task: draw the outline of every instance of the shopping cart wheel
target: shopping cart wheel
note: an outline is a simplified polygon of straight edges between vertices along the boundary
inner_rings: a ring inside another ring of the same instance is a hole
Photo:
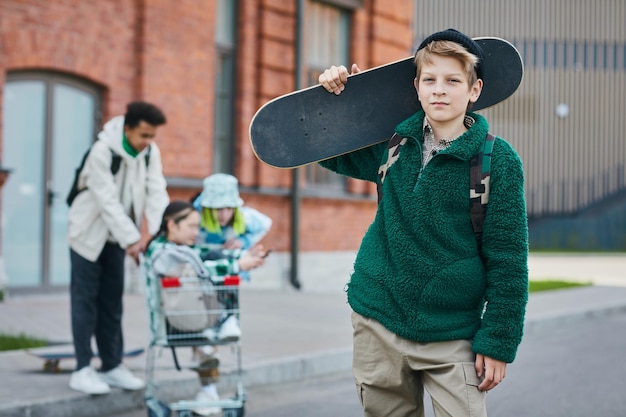
[[[145,398],[145,402],[147,409],[147,413],[148,417],[169,417],[171,414],[171,410],[166,403],[158,400],[151,396]]]
[[[223,413],[223,417],[244,417],[245,412],[244,410],[244,406],[239,407],[241,408],[224,408],[222,409]]]

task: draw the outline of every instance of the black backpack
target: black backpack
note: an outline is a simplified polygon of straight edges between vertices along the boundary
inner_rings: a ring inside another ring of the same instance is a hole
[[[489,187],[491,159],[495,136],[488,132],[482,146],[479,152],[470,159],[470,182],[469,187],[470,209],[470,217],[473,229],[477,239],[479,251],[482,247],[482,233],[489,197]],[[398,156],[402,145],[402,137],[395,132],[389,141],[388,148],[396,157]]]
[[[74,200],[78,194],[87,188],[79,189],[78,187],[79,177],[81,172],[84,167],[87,158],[91,150],[91,146],[84,155],[80,164],[75,171],[75,176],[70,190],[66,199],[67,206],[71,206]],[[116,175],[119,170],[121,163],[121,156],[112,150],[110,148],[111,154],[111,171],[112,175]],[[151,146],[149,146],[147,151],[145,155],[146,167],[149,166]]]
[[[491,159],[495,136],[488,132],[482,146],[478,154],[474,155],[470,161],[470,216],[473,229],[477,239],[479,251],[482,247],[482,233],[489,197],[489,187]]]

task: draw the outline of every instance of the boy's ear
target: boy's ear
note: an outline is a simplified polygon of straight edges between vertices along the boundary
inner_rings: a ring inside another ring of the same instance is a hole
[[[479,98],[482,91],[483,83],[482,79],[478,79],[471,88],[470,97],[470,101],[471,103],[475,103],[478,99]]]
[[[414,87],[417,93],[417,97],[418,101],[420,100],[419,96],[418,83],[418,78],[416,78],[418,77],[414,78]]]

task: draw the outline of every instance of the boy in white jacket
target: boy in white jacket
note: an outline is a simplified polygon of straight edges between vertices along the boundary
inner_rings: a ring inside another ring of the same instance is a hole
[[[78,186],[80,191],[70,206],[68,225],[71,267],[71,310],[73,339],[77,363],[77,367],[70,380],[70,388],[90,394],[107,394],[112,386],[133,390],[144,388],[144,383],[122,365],[123,339],[121,323],[124,282],[124,259],[127,254],[136,260],[142,249],[140,227],[145,214],[150,234],[154,234],[158,229],[163,211],[169,202],[159,149],[153,141],[158,127],[167,121],[162,111],[154,105],[143,102],[133,102],[128,105],[126,115],[116,117],[107,122],[92,146],[79,177]],[[93,354],[91,347],[91,337],[94,336],[102,364],[99,374],[90,365]],[[111,170],[115,158],[120,160],[118,170]]]

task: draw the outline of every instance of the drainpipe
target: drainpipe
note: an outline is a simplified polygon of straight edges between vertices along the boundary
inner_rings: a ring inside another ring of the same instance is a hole
[[[292,185],[291,196],[292,200],[291,209],[291,254],[290,277],[290,282],[293,287],[298,290],[301,288],[298,271],[299,267],[299,262],[298,258],[299,250],[299,228],[300,206],[300,200],[299,179],[300,169],[296,168],[292,170]],[[295,81],[296,89],[303,89],[302,68],[303,42],[304,36],[303,32],[304,28],[304,0],[297,0],[296,32],[295,75]]]

